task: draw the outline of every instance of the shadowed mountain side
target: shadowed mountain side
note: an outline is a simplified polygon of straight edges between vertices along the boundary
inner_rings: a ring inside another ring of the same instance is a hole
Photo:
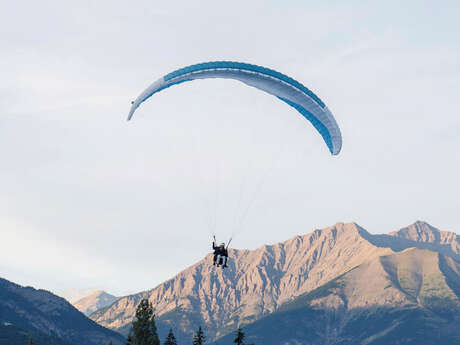
[[[0,345],[24,345],[29,344],[29,341],[32,337],[34,345],[73,345],[61,339],[46,335],[42,333],[37,331],[31,332],[11,324],[6,323],[4,324],[0,324]]]
[[[448,318],[444,318],[421,308],[394,308],[390,307],[368,308],[361,308],[342,313],[332,310],[326,310],[304,307],[306,308],[274,313],[248,326],[243,329],[246,335],[245,342],[249,344],[280,345],[353,345],[359,344],[374,345],[403,344],[408,345],[447,345],[460,344],[460,332],[458,328],[460,317],[458,313]],[[235,336],[233,333],[219,339],[214,344],[231,344]]]
[[[390,248],[396,252],[413,247],[435,251],[454,258],[455,259],[460,262],[460,238],[456,233],[444,231],[441,231],[425,222],[418,221],[409,226],[388,234],[383,234],[377,235],[371,234],[362,228],[358,226],[361,236],[374,245],[378,247]]]
[[[334,344],[416,344],[420,345],[437,344],[460,344],[460,330],[457,325],[460,320],[460,298],[450,288],[442,267],[447,264],[450,273],[459,271],[460,265],[451,259],[430,251],[415,249],[410,249],[403,252],[375,259],[352,270],[326,284],[283,305],[275,312],[245,327],[248,343],[271,345],[278,344],[313,344],[317,345]],[[231,343],[232,334],[218,340],[219,343]],[[451,278],[458,282],[460,277],[454,274]]]
[[[107,345],[111,340],[114,345],[119,345],[124,344],[124,338],[119,334],[101,326],[89,319],[64,299],[44,290],[37,290],[31,287],[23,287],[0,278],[0,324],[10,324],[28,331],[32,333],[39,332],[48,336],[62,339],[62,343],[66,342],[81,345]]]
[[[439,267],[443,273],[446,281],[446,283],[456,296],[460,296],[460,274],[459,263],[451,258],[441,255],[439,257]]]

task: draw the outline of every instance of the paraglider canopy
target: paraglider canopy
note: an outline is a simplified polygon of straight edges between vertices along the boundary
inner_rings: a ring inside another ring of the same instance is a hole
[[[246,63],[226,61],[217,61],[192,65],[172,72],[157,80],[141,93],[133,102],[128,117],[130,121],[135,111],[140,105],[154,94],[174,85],[198,79],[219,78],[238,80],[246,84],[275,96],[294,108],[314,126],[320,134],[333,155],[337,155],[341,149],[342,143],[341,132],[331,112],[318,96],[299,82],[277,71],[263,67]]]

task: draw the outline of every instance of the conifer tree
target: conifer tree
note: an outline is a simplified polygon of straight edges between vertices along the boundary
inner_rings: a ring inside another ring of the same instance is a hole
[[[142,299],[136,309],[136,313],[135,318],[132,324],[132,329],[133,335],[131,338],[131,345],[161,345],[158,337],[157,330],[155,323],[155,316],[153,312],[153,307],[151,303],[149,303],[148,299]]]
[[[237,332],[237,336],[234,340],[234,343],[238,345],[244,345],[244,339],[245,335],[241,328],[239,326]]]
[[[30,335],[28,345],[34,345],[33,339]]]
[[[133,345],[132,334],[132,330],[131,330],[127,338],[127,340],[126,345]]]
[[[170,328],[168,335],[164,343],[164,345],[177,345],[176,339],[173,333],[172,328]]]
[[[205,336],[202,330],[201,326],[200,326],[196,334],[194,335],[193,340],[193,345],[203,345],[205,342]]]

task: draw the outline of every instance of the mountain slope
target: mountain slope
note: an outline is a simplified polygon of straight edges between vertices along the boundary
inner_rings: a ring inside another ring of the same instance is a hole
[[[458,288],[460,281],[460,264],[450,258],[434,252],[412,248],[402,252],[377,258],[352,270],[323,286],[299,297],[280,307],[278,311],[245,327],[248,342],[270,345],[291,344],[313,344],[317,345],[334,344],[412,344],[423,345],[460,344],[460,330],[457,325],[460,320],[460,296]],[[219,343],[229,343],[232,339],[232,335],[219,339]]]
[[[99,309],[103,308],[110,305],[119,298],[109,294],[102,290],[98,290],[87,296],[77,301],[72,303],[75,308],[76,308],[87,316]]]
[[[13,326],[18,327],[33,333],[40,332],[48,336],[62,339],[63,341],[80,345],[105,345],[112,341],[114,345],[120,345],[124,343],[124,338],[117,333],[103,327],[97,324],[83,315],[64,299],[44,290],[37,290],[31,287],[23,287],[0,278],[0,324],[11,323]]]

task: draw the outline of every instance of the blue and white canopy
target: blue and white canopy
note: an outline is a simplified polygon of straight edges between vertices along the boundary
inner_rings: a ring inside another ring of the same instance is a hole
[[[342,144],[341,132],[332,114],[325,104],[314,93],[297,81],[279,72],[260,66],[245,63],[225,61],[216,61],[197,64],[182,68],[166,75],[152,84],[145,90],[132,102],[132,106],[129,113],[128,120],[131,119],[136,109],[145,101],[154,94],[171,86],[196,79],[221,78],[238,80],[248,85],[266,92],[277,97],[294,108],[308,120],[309,120],[322,136],[330,151],[334,156],[340,152]]]

